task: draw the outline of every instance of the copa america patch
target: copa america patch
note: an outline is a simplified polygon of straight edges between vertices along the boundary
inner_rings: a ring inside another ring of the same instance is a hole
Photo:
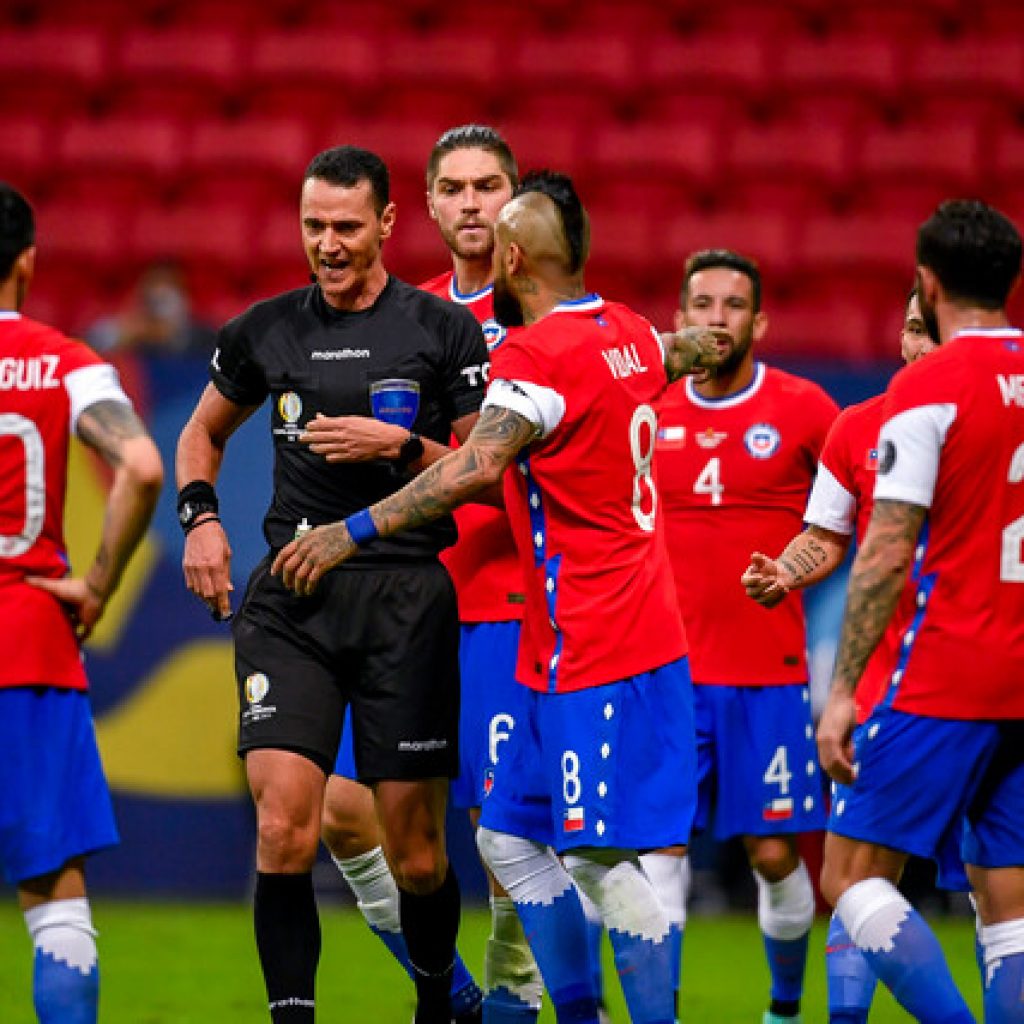
[[[744,435],[744,445],[751,456],[757,459],[766,459],[774,455],[778,450],[781,444],[781,434],[775,426],[765,423],[759,423],[748,428]]]
[[[504,340],[507,335],[507,328],[498,323],[495,318],[490,318],[483,322],[481,326],[487,346],[489,352],[493,352]]]

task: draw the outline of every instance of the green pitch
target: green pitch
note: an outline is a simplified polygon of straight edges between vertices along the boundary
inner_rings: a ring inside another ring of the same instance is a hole
[[[94,907],[94,920],[101,933],[101,1023],[114,1024],[257,1024],[268,1021],[247,906],[144,904],[98,901]],[[759,1024],[767,993],[767,976],[754,915],[750,917],[697,917],[688,926],[685,946],[683,1024]],[[318,1021],[325,1024],[409,1024],[413,1007],[411,986],[353,910],[326,908],[323,912],[323,950],[319,974]],[[35,1024],[31,1008],[31,951],[21,915],[9,904],[0,909],[0,1018],[7,1024]],[[973,929],[970,921],[951,919],[934,922],[959,985],[980,1018],[980,994],[973,954]],[[813,935],[804,1009],[804,1024],[822,1024],[826,1020],[823,958],[824,922],[818,922]],[[479,970],[489,921],[484,910],[472,909],[465,913],[460,949],[472,970]],[[619,1024],[628,1022],[610,958],[606,949],[606,989],[613,1020]],[[871,1024],[909,1020],[885,991],[879,991]],[[555,1020],[547,1007],[540,1021],[550,1024]]]

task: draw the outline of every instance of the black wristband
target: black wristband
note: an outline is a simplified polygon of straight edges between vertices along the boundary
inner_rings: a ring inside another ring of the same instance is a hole
[[[195,480],[186,485],[179,491],[177,505],[179,523],[187,534],[194,524],[196,519],[202,514],[211,512],[215,514],[219,513],[219,502],[212,484],[203,480]]]
[[[414,432],[410,432],[409,437],[405,440],[401,446],[398,458],[393,462],[397,467],[404,470],[423,455],[424,451],[424,445],[421,437]]]
[[[209,522],[221,522],[219,515],[211,509],[203,507],[197,512],[187,524],[183,524],[183,532],[186,536],[198,527],[204,525]],[[206,518],[199,518],[204,515]]]

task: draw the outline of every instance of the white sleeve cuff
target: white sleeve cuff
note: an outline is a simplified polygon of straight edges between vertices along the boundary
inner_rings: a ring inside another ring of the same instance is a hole
[[[931,508],[939,467],[940,456],[949,429],[956,417],[957,409],[951,402],[916,407],[903,411],[882,425],[879,441],[879,470],[874,493],[874,499],[903,501],[927,508]]]
[[[132,406],[130,400],[121,387],[117,371],[110,364],[103,363],[86,366],[70,372],[64,377],[64,384],[70,400],[70,433],[75,433],[79,417],[86,408],[100,401],[114,401]]]
[[[558,392],[540,385],[518,380],[496,379],[491,381],[481,409],[495,407],[506,408],[525,418],[537,428],[540,437],[546,437],[558,426],[565,414],[565,400]]]
[[[857,505],[855,497],[843,486],[827,467],[819,463],[816,477],[809,497],[804,519],[806,523],[832,532],[849,536],[854,533]]]

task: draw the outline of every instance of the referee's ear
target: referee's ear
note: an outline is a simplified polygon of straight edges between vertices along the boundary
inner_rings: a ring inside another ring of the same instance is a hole
[[[385,207],[379,216],[380,232],[380,240],[388,239],[392,233],[396,219],[396,207],[394,202],[389,202]]]

